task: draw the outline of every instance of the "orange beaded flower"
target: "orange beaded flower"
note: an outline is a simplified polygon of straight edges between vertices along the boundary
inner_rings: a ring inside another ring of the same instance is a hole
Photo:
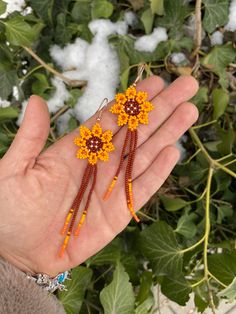
[[[118,93],[115,98],[116,102],[110,109],[110,113],[111,112],[118,115],[118,126],[122,126],[128,124],[128,128],[132,131],[137,129],[139,123],[144,124],[148,124],[148,112],[154,109],[153,105],[147,101],[147,93],[143,91],[137,91],[134,86],[130,86],[125,93]]]
[[[91,131],[86,127],[81,125],[80,129],[80,137],[75,137],[74,143],[81,148],[77,152],[76,157],[80,159],[87,159],[88,157],[88,162],[93,165],[97,163],[98,159],[105,161],[109,161],[109,153],[114,150],[114,146],[111,142],[112,136],[113,136],[112,131],[108,130],[103,133],[100,124],[96,123],[93,127]]]

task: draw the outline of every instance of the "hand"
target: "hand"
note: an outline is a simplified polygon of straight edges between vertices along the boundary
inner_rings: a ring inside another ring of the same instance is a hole
[[[114,175],[118,163],[125,130],[119,129],[116,123],[116,117],[105,109],[102,118],[101,123],[103,130],[111,129],[114,135],[113,141],[116,150],[110,154],[110,162],[98,162],[98,175],[97,182],[86,220],[78,237],[71,237],[68,247],[63,258],[58,258],[58,251],[64,239],[60,232],[67,214],[78,190],[87,161],[83,160],[78,160],[75,156],[77,148],[73,142],[74,137],[78,135],[78,130],[73,131],[41,153],[47,139],[50,126],[50,117],[46,103],[39,96],[32,96],[27,107],[23,121],[9,149],[0,162],[0,254],[21,270],[33,273],[46,273],[53,276],[60,272],[76,266],[100,250],[127,226],[131,218],[130,212],[127,208],[123,184],[122,173],[109,200],[104,202],[101,198]],[[137,88],[148,92],[150,98],[155,108],[149,115],[149,125],[140,125],[138,146],[133,175],[134,205],[138,211],[160,187],[169,175],[179,158],[179,153],[174,144],[185,131],[196,121],[198,114],[196,107],[186,101],[195,95],[199,85],[192,77],[184,76],[179,78],[168,87],[164,89],[164,83],[160,78],[153,76],[139,83]],[[93,125],[96,119],[96,114],[84,124],[89,127]]]

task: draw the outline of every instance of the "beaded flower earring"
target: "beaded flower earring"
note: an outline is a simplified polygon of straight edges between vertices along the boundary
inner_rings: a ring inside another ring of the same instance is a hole
[[[95,187],[97,176],[97,163],[99,160],[104,161],[109,161],[109,153],[115,149],[111,141],[113,136],[112,132],[108,130],[103,133],[102,129],[99,122],[101,119],[102,113],[102,109],[106,106],[109,100],[106,97],[98,109],[99,114],[97,119],[97,123],[93,126],[91,130],[84,126],[80,126],[80,137],[74,137],[74,144],[81,148],[77,151],[76,157],[80,159],[88,159],[88,163],[84,173],[80,187],[72,205],[68,213],[63,227],[61,231],[61,234],[66,236],[62,245],[59,252],[59,257],[62,257],[67,246],[73,229],[78,211],[82,200],[85,193],[87,189],[91,178],[92,178],[92,182],[88,194],[86,203],[78,224],[74,232],[74,236],[78,236],[81,228],[85,220],[93,192]]]
[[[118,115],[118,119],[117,123],[119,127],[120,126],[128,125],[120,158],[120,162],[114,177],[103,198],[104,200],[108,199],[118,179],[118,176],[122,168],[124,161],[125,156],[128,152],[127,163],[125,173],[125,189],[127,204],[127,206],[136,222],[140,221],[134,210],[134,206],[132,186],[132,174],[136,151],[138,138],[138,132],[137,128],[139,123],[144,124],[148,124],[148,112],[152,111],[155,107],[147,100],[148,96],[146,92],[136,90],[136,84],[140,79],[142,75],[144,68],[144,64],[140,69],[139,73],[134,83],[123,93],[118,93],[115,98],[116,102],[110,109],[111,113]]]

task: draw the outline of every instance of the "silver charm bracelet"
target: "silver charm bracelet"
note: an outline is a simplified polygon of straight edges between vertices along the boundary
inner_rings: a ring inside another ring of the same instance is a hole
[[[53,278],[46,274],[40,274],[32,275],[28,273],[26,274],[27,278],[33,281],[40,286],[45,290],[51,293],[58,289],[61,291],[67,291],[66,286],[63,284],[65,280],[71,280],[71,270],[60,273],[54,277]]]

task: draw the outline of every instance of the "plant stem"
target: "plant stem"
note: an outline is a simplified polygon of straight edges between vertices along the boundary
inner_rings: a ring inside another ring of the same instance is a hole
[[[204,243],[205,238],[205,234],[198,242],[191,246],[185,249],[180,250],[180,254],[181,252],[183,254],[192,250],[202,243],[203,241]]]
[[[199,285],[203,282],[205,281],[205,277],[202,278],[202,279],[191,285],[191,288],[193,288]]]
[[[55,114],[56,115],[53,115],[50,121],[51,121],[51,123],[53,122],[60,116],[67,111],[70,107],[69,105],[64,105],[63,107],[58,110]]]
[[[157,220],[153,218],[139,210],[138,213],[138,215],[140,215],[148,219],[149,220],[153,221],[154,222],[158,221]]]
[[[26,75],[21,78],[22,81],[26,80],[30,75],[36,71],[41,68],[43,68],[43,65],[39,65],[37,66],[32,69],[30,69],[32,70],[27,73],[26,74]]]
[[[192,54],[192,56],[194,56],[198,55],[198,53],[201,47],[202,37],[202,31],[201,14],[201,8],[202,0],[196,0],[195,11],[195,26],[196,30],[195,35],[195,49]]]
[[[212,121],[197,125],[192,127],[192,129],[195,129],[193,130],[197,129],[202,128],[206,126],[208,126],[217,122],[217,120],[212,120]]]
[[[210,167],[215,169],[219,168],[233,177],[236,178],[236,173],[234,173],[234,172],[223,165],[216,160],[215,160],[211,157],[207,151],[196,133],[193,128],[190,128],[189,132],[191,136],[194,140],[199,148],[200,148],[205,157],[210,165]]]
[[[86,81],[82,80],[72,80],[68,78],[62,74],[60,73],[42,60],[31,48],[24,46],[23,47],[25,51],[26,51],[37,61],[46,69],[50,72],[54,74],[56,76],[60,78],[68,85],[74,87],[78,86],[82,86],[86,85]]]
[[[210,166],[208,174],[207,183],[206,190],[207,188],[206,197],[205,216],[205,233],[204,248],[203,255],[204,273],[204,277],[207,284],[209,296],[209,302],[213,313],[215,314],[215,306],[209,281],[209,276],[208,278],[209,273],[208,266],[207,252],[208,248],[209,237],[211,225],[210,224],[210,206],[211,190],[211,186],[213,174],[214,169]]]
[[[225,288],[228,286],[223,283],[218,279],[208,270],[208,275],[222,286]]]

